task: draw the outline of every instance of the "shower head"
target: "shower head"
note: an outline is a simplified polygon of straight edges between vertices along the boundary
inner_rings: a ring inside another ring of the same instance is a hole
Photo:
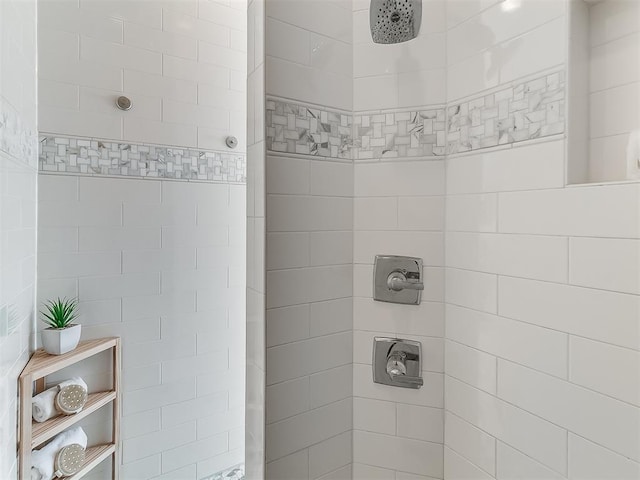
[[[370,25],[372,37],[375,43],[386,44],[392,44],[405,42],[414,38],[418,35],[421,22],[422,6],[422,0],[372,0],[370,8]]]

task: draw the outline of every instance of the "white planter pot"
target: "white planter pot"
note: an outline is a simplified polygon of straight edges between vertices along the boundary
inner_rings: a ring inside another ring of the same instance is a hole
[[[43,347],[48,354],[59,355],[66,353],[76,348],[79,342],[81,335],[81,324],[74,324],[63,329],[47,328],[41,331]]]

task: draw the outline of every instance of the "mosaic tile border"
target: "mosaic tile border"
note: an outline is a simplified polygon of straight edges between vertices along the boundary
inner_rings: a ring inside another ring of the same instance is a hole
[[[496,91],[467,101],[448,106],[447,149],[449,154],[471,151],[564,133],[565,129],[565,71],[561,70],[535,79],[512,84]]]
[[[406,157],[419,157],[442,156],[446,154],[446,112],[444,107],[425,110],[385,113],[363,114],[354,115],[353,125],[354,145],[352,151],[353,160]]]
[[[353,116],[350,114],[273,99],[266,99],[266,142],[267,150],[276,152],[311,155],[330,158],[345,159],[351,159],[352,133],[351,125]]]
[[[46,172],[115,176],[180,180],[191,180],[236,183],[246,183],[247,170],[246,155],[239,153],[226,153],[196,149],[110,141],[62,136],[40,136],[39,171]]]

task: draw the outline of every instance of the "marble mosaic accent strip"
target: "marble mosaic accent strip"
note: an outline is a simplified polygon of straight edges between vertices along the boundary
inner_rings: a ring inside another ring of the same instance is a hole
[[[350,149],[352,144],[351,131],[352,115],[278,100],[266,100],[266,140],[267,150],[278,152],[313,155],[323,157],[342,159],[351,159]]]
[[[245,469],[243,464],[240,464],[233,467],[223,470],[212,475],[201,479],[202,480],[245,480],[245,475],[244,471]]]
[[[29,166],[34,169],[37,164],[37,132],[29,128],[25,125],[17,111],[9,104],[0,97],[0,150],[16,160]]]
[[[92,139],[51,136],[40,136],[40,171],[76,174],[83,174],[182,180],[191,180],[236,183],[246,183],[247,168],[245,155],[237,153],[226,153],[185,148],[104,141]]]
[[[359,114],[354,116],[354,141],[353,160],[366,159],[406,157],[425,157],[446,155],[446,121],[444,107],[428,110],[412,111],[389,113]]]
[[[565,129],[565,74],[563,70],[543,77],[513,85],[487,95],[468,101],[448,106],[448,126],[447,131],[448,153],[452,154],[512,143],[563,133]]]

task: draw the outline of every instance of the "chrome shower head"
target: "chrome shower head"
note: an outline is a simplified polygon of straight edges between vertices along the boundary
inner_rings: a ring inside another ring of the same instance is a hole
[[[391,44],[405,42],[414,38],[418,35],[421,22],[422,10],[422,0],[372,0],[370,8],[370,25],[373,42],[383,44]]]

